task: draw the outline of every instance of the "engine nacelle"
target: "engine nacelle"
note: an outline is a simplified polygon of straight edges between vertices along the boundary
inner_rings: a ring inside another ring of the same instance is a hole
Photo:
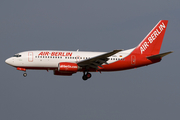
[[[62,62],[58,64],[58,71],[63,72],[75,73],[81,68],[75,63],[66,62]]]

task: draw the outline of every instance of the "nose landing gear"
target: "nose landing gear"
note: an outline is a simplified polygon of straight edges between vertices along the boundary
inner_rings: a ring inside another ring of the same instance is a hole
[[[26,77],[27,76],[26,69],[26,68],[17,67],[17,70],[24,71],[23,76]]]
[[[27,75],[27,73],[23,73],[23,76],[26,77]]]
[[[85,81],[90,78],[91,78],[92,74],[91,76],[91,73],[87,72],[87,74],[85,70],[83,73],[82,79]]]

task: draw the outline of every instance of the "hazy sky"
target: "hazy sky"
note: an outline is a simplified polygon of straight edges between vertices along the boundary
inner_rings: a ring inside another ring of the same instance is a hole
[[[180,32],[180,0],[174,0],[110,0],[32,0],[28,1],[24,0],[1,0],[0,5],[0,53],[1,57],[0,62],[1,69],[0,76],[0,119],[3,120],[180,120],[180,76],[179,72],[180,66],[179,60],[180,48],[179,49],[180,42],[179,38]],[[163,58],[161,62],[156,64],[136,69],[116,72],[92,73],[92,78],[85,82],[82,79],[82,73],[77,73],[70,77],[58,76],[54,76],[52,71],[44,71],[28,70],[26,79],[22,76],[23,72],[5,64],[4,60],[16,53],[28,50],[68,50],[93,51],[111,51],[115,49],[128,49],[136,46],[161,19],[169,20],[161,51],[162,52],[174,51],[175,52]]]

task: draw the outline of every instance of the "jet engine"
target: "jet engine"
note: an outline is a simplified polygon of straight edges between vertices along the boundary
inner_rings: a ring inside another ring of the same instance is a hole
[[[58,71],[64,71],[76,73],[77,72],[79,68],[77,64],[75,63],[66,62],[62,62],[58,64]]]
[[[80,67],[75,63],[65,62],[60,62],[58,65],[58,70],[56,70],[54,71],[54,75],[61,75],[70,76],[74,73],[75,73],[80,69],[82,68]]]

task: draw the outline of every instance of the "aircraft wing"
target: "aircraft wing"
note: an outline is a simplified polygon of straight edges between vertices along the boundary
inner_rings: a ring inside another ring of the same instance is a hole
[[[89,59],[78,62],[77,65],[82,67],[89,68],[93,68],[98,69],[98,65],[100,67],[102,67],[102,65],[103,63],[108,64],[107,62],[109,59],[107,58],[121,51],[123,50],[112,50],[114,51],[110,52],[97,56],[94,57]]]

